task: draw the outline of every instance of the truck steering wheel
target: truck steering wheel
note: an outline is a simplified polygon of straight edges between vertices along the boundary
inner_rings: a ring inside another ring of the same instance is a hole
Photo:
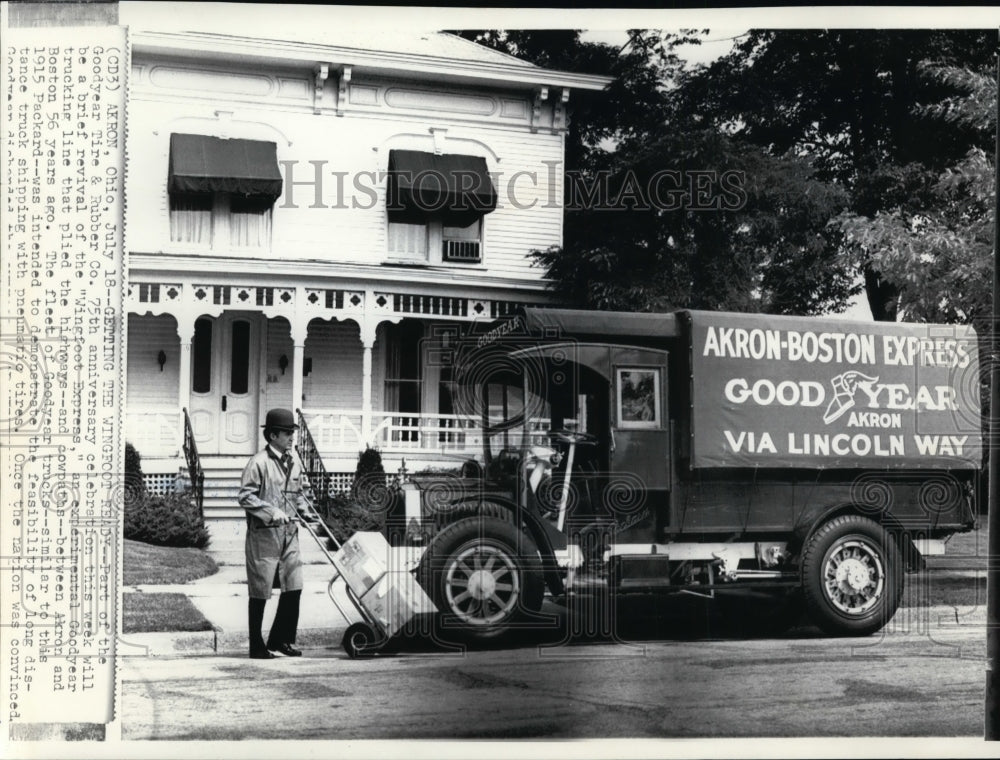
[[[562,443],[589,446],[598,444],[598,439],[595,435],[563,429],[564,430],[550,431],[549,436],[554,440]]]

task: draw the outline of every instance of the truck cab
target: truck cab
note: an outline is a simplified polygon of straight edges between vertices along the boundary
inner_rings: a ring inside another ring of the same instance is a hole
[[[545,589],[563,601],[577,594],[693,593],[711,597],[768,592],[831,634],[868,635],[882,628],[898,608],[906,572],[921,569],[924,554],[942,553],[947,536],[975,527],[975,479],[982,460],[975,332],[959,326],[850,323],[845,320],[683,311],[665,314],[636,314],[527,308],[514,317],[467,336],[454,355],[466,413],[481,419],[483,454],[434,520],[436,529],[419,570],[421,581],[455,631],[477,640],[498,637],[537,618]]]

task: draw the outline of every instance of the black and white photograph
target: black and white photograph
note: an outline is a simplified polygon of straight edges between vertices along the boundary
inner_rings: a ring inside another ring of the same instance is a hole
[[[1000,408],[997,184],[1000,12],[989,8],[700,8],[657,10],[386,7],[208,2],[4,2],[4,228],[0,315],[3,456],[2,733],[5,756],[348,757],[992,757],[1000,731],[996,542],[1000,462],[993,410]]]

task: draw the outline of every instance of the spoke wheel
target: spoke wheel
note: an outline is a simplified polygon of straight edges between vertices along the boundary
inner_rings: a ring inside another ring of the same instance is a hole
[[[439,609],[442,634],[454,632],[464,639],[487,640],[503,636],[541,608],[544,590],[537,549],[533,541],[511,522],[491,517],[476,516],[464,518],[442,530],[428,548],[418,570],[418,578]]]
[[[900,553],[895,543],[882,527],[867,518],[849,515],[836,518],[820,527],[809,541],[803,554],[802,581],[807,608],[813,621],[828,633],[852,635],[868,635],[882,628],[897,610],[902,593],[903,573]]]
[[[507,547],[484,540],[469,546],[449,562],[444,579],[444,588],[449,610],[465,623],[476,626],[494,625],[502,621],[512,613],[520,597],[520,578],[516,557],[509,555]]]

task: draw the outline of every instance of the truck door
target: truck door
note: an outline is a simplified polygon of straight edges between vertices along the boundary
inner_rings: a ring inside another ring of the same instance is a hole
[[[665,352],[626,348],[617,348],[612,351],[610,415],[610,462],[611,480],[605,501],[617,512],[627,511],[627,504],[638,498],[649,508],[644,517],[638,507],[634,516],[620,515],[616,518],[620,523],[623,516],[634,525],[649,524],[651,516],[657,515],[657,524],[662,525],[665,518],[671,479],[670,433],[667,411],[667,357]]]

